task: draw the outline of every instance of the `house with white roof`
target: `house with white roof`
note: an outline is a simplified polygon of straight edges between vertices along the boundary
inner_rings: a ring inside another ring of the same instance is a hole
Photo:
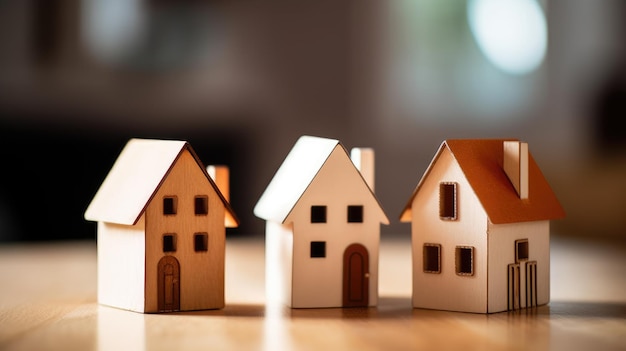
[[[378,299],[378,258],[380,235],[380,225],[389,223],[387,217],[373,192],[373,151],[369,149],[354,149],[352,154],[362,168],[358,169],[346,150],[338,140],[303,135],[297,141],[275,174],[254,208],[255,216],[266,220],[266,288],[267,298],[276,300],[294,308],[376,306]]]
[[[227,199],[228,195],[221,192],[216,183],[227,183],[228,179],[212,179],[194,151],[187,142],[174,140],[131,139],[123,149],[83,215],[86,219],[97,223],[98,303],[139,312],[162,312],[224,308],[225,234],[225,227],[237,227],[238,221]]]

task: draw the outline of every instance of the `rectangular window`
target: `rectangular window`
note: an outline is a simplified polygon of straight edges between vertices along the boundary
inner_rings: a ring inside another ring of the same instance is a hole
[[[471,276],[474,274],[473,269],[473,254],[474,248],[465,246],[457,246],[455,256],[456,275]]]
[[[312,241],[310,244],[310,257],[313,258],[322,258],[326,257],[326,242],[324,241]]]
[[[423,247],[423,271],[426,273],[441,273],[441,245],[435,244],[426,243]]]
[[[198,215],[207,215],[208,213],[208,197],[205,195],[201,196],[195,196],[194,201],[194,206],[195,214]]]
[[[348,214],[347,221],[350,223],[362,223],[363,221],[363,206],[361,205],[349,205],[347,209],[347,216]]]
[[[327,207],[325,206],[311,206],[311,223],[326,223],[327,213]]]
[[[440,183],[439,196],[439,206],[440,204],[439,212],[440,218],[446,220],[457,220],[456,191],[456,183],[445,183]]]
[[[520,261],[524,261],[529,259],[529,248],[528,239],[522,239],[520,240],[516,240],[515,243],[515,251],[516,263],[519,263]]]
[[[208,249],[208,234],[206,233],[195,233],[194,236],[194,250],[197,252],[207,251]]]
[[[177,197],[175,196],[165,196],[163,199],[163,214],[166,215],[175,215],[177,212]]]
[[[169,234],[164,234],[163,237],[162,242],[163,252],[175,252],[176,250],[176,235],[173,233],[167,233]]]

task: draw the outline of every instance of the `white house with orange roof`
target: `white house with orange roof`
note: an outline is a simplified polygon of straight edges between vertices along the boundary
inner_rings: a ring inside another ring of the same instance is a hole
[[[550,296],[550,221],[564,217],[565,213],[528,149],[528,144],[515,140],[484,139],[480,140],[447,140],[442,143],[399,217],[402,222],[411,222],[413,283],[413,307],[467,312],[490,313],[548,304]]]

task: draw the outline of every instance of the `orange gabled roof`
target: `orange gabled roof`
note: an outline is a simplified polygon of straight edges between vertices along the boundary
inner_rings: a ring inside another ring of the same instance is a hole
[[[458,139],[444,141],[412,195],[402,213],[400,219],[405,222],[411,220],[411,205],[423,182],[429,174],[433,164],[435,164],[442,151],[446,148],[450,151],[474,191],[492,223],[499,224],[543,220],[559,219],[565,217],[565,212],[531,154],[529,152],[529,199],[521,200],[503,169],[503,143],[506,139]]]
[[[93,221],[100,221],[126,225],[132,225],[136,224],[159,187],[182,152],[186,150],[190,152],[210,184],[215,190],[225,206],[225,217],[224,221],[226,227],[237,227],[239,222],[230,205],[209,175],[195,152],[186,141],[170,140],[158,140],[134,138],[129,140],[89,205],[84,215],[85,219]]]

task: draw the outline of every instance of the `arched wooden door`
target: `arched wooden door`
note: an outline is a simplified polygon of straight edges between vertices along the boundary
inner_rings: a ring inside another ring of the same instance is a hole
[[[178,260],[172,256],[163,256],[158,263],[158,280],[157,284],[158,294],[158,308],[159,312],[177,311],[180,310],[180,268]]]
[[[361,307],[368,306],[369,298],[369,257],[367,249],[362,244],[352,244],[344,250],[343,267],[343,307]]]

